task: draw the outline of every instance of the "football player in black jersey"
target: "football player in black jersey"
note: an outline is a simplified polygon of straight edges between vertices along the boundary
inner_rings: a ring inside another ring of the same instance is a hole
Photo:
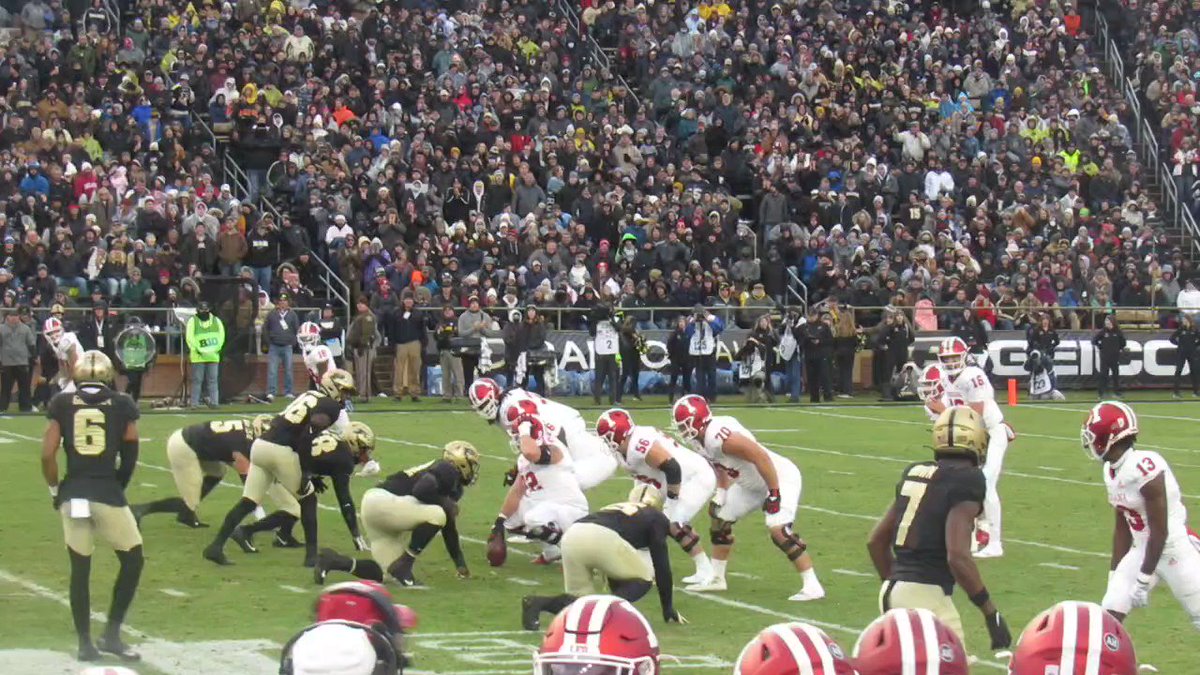
[[[935,423],[933,430],[934,461],[916,463],[906,468],[895,489],[895,501],[871,533],[868,546],[872,561],[884,583],[880,595],[881,614],[895,608],[928,609],[963,639],[962,623],[951,597],[956,581],[983,614],[994,650],[1007,649],[1011,643],[1011,635],[1005,620],[991,599],[971,554],[971,543],[975,520],[981,512],[987,484],[981,469],[988,448],[988,436],[980,414],[965,405],[945,409]]]
[[[657,585],[664,619],[668,622],[687,623],[673,606],[672,577],[667,543],[670,532],[670,521],[662,512],[663,496],[654,486],[638,482],[631,492],[627,502],[610,505],[584,517],[567,529],[561,540],[564,593],[556,596],[526,596],[522,601],[522,625],[527,630],[539,630],[541,612],[557,614],[581,596],[596,593],[592,578],[597,573],[607,579],[611,594],[634,603],[648,592],[652,584]],[[649,554],[648,562],[643,551]]]
[[[463,441],[452,441],[445,446],[441,459],[395,473],[364,494],[361,507],[362,519],[370,541],[371,558],[356,560],[330,549],[321,549],[314,572],[315,583],[322,584],[328,573],[334,571],[346,572],[362,579],[383,582],[385,571],[405,586],[416,585],[412,572],[416,558],[439,531],[460,578],[469,578],[469,571],[462,551],[456,524],[458,506],[466,487],[475,483],[479,473],[479,453],[471,444]]]
[[[350,423],[344,434],[339,434],[331,428],[316,435],[311,442],[311,479],[317,493],[323,493],[326,488],[321,477],[327,477],[331,480],[341,513],[354,542],[355,550],[366,550],[367,545],[359,530],[354,500],[350,487],[350,480],[356,468],[370,460],[375,447],[375,434],[369,426],[359,420]],[[273,514],[254,523],[238,526],[230,536],[247,553],[258,553],[251,538],[255,533],[273,530],[281,525],[290,529],[296,520],[276,521]]]
[[[198,505],[221,482],[229,466],[233,467],[243,482],[249,469],[250,446],[253,440],[268,427],[273,417],[265,414],[256,417],[252,422],[240,419],[210,421],[192,425],[173,432],[167,442],[167,456],[179,496],[131,506],[139,527],[144,516],[156,513],[175,513],[178,522],[192,528],[209,527],[198,518]],[[267,493],[282,515],[269,517],[299,519],[300,511],[298,502],[278,483],[274,483]]]
[[[129,396],[109,388],[115,374],[110,359],[98,350],[86,351],[74,364],[73,375],[78,390],[56,394],[47,408],[48,425],[42,442],[42,470],[55,507],[60,513],[70,560],[70,606],[79,642],[78,658],[82,661],[96,661],[104,651],[127,661],[136,661],[141,657],[121,641],[120,629],[137,589],[144,563],[142,539],[124,494],[136,466],[139,448],[138,407]],[[95,644],[91,639],[90,582],[91,558],[97,536],[114,549],[120,563],[104,634]],[[60,483],[57,458],[60,443],[67,456],[66,472]]]
[[[335,423],[344,410],[344,400],[355,393],[353,378],[343,369],[332,369],[323,374],[320,390],[303,392],[274,418],[265,432],[252,442],[250,460],[250,466],[241,500],[230,509],[214,539],[204,550],[203,557],[222,566],[231,564],[223,552],[224,545],[238,525],[261,504],[271,485],[277,481],[291,494],[300,500],[301,524],[305,534],[305,566],[311,567],[316,561],[317,498],[313,480],[311,442],[312,438]]]

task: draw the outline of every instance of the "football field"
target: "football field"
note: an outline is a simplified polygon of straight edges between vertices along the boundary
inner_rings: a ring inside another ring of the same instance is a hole
[[[805,481],[796,530],[806,540],[829,597],[813,604],[788,602],[800,579],[769,539],[761,518],[754,515],[734,528],[737,542],[729,567],[729,591],[718,594],[688,594],[676,582],[676,606],[691,624],[664,625],[654,591],[638,604],[659,633],[666,673],[728,674],[742,646],[763,626],[798,618],[822,627],[849,652],[862,628],[876,616],[879,583],[864,546],[870,528],[891,502],[895,481],[906,464],[931,457],[929,423],[916,405],[738,407],[732,397],[716,402],[714,413],[735,415],[767,447],[797,462]],[[385,474],[432,459],[449,439],[470,440],[484,455],[480,480],[464,498],[459,525],[473,578],[459,581],[439,539],[433,542],[415,566],[421,588],[392,588],[397,600],[417,610],[420,624],[408,643],[416,672],[468,675],[527,673],[540,635],[520,631],[520,596],[561,592],[560,568],[533,566],[534,546],[512,545],[504,568],[489,568],[482,545],[503,498],[502,475],[514,460],[503,434],[460,404],[427,403],[396,410],[365,409],[351,415],[372,425],[379,439],[377,455]],[[147,566],[129,618],[127,640],[145,655],[138,673],[267,675],[278,671],[279,646],[309,622],[316,590],[301,551],[275,549],[260,535],[258,555],[244,555],[231,541],[226,551],[236,565],[218,568],[200,557],[214,530],[190,530],[161,514],[142,522]],[[1005,514],[1005,557],[979,562],[985,582],[1016,635],[1036,613],[1061,599],[1100,601],[1106,584],[1113,521],[1098,465],[1080,450],[1079,428],[1093,399],[1003,408],[1019,437],[1010,445],[1000,486]],[[41,416],[0,419],[0,613],[0,672],[15,675],[79,672],[67,598],[68,565],[59,522],[39,472]],[[1172,464],[1190,510],[1200,509],[1200,401],[1132,404],[1141,422],[1141,448],[1159,451]],[[1128,623],[1141,661],[1172,675],[1197,672],[1193,647],[1200,639],[1168,589],[1158,588],[1148,609],[1135,610]],[[164,446],[171,430],[208,418],[240,416],[229,410],[220,415],[147,412],[141,420],[141,462],[127,493],[132,503],[175,495]],[[968,652],[980,658],[972,673],[1004,671],[989,649],[981,614],[958,592],[955,597],[968,634]],[[93,563],[92,602],[97,637],[117,566],[115,557],[100,545]],[[321,544],[353,554],[353,546],[329,491],[322,496]],[[215,527],[241,493],[232,471],[201,507],[201,519]],[[588,494],[593,509],[623,499],[631,482],[622,474]],[[655,396],[632,411],[636,422],[668,427],[668,402]],[[672,542],[675,579],[692,573],[691,562]],[[373,486],[377,478],[355,478],[356,495]],[[707,515],[695,523],[707,548]],[[592,423],[601,410],[587,409],[584,416]],[[239,408],[245,414],[267,410]]]

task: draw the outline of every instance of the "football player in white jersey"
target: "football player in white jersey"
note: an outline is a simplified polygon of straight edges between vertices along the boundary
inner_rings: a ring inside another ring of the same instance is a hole
[[[75,333],[66,331],[63,322],[58,317],[52,317],[45,320],[43,327],[44,334],[54,353],[59,362],[59,368],[54,381],[60,392],[75,392],[75,385],[73,374],[75,364],[82,355],[84,350]]]
[[[596,424],[597,435],[604,440],[619,462],[637,482],[648,483],[666,496],[663,512],[670,521],[670,535],[692,559],[696,566],[696,573],[681,580],[686,584],[698,583],[712,577],[712,566],[698,535],[692,530],[691,521],[711,499],[716,489],[716,475],[707,460],[681,445],[654,427],[635,424],[627,410],[611,409],[601,415]]]
[[[318,385],[324,373],[337,367],[331,349],[320,342],[320,327],[314,322],[305,322],[298,328],[297,339],[301,348],[305,366],[314,387]]]
[[[498,423],[511,438],[515,438],[514,422],[522,412],[536,416],[565,446],[582,489],[589,490],[612,476],[618,464],[601,439],[589,430],[581,414],[575,409],[519,388],[504,391],[492,378],[481,378],[474,381],[468,389],[468,397],[473,408],[480,416],[492,423]]]
[[[713,574],[710,579],[688,586],[692,591],[724,591],[727,587],[725,573],[734,540],[732,530],[735,523],[756,510],[763,510],[772,541],[802,575],[803,588],[788,599],[796,601],[819,600],[826,594],[817,577],[811,558],[806,551],[807,544],[792,531],[802,491],[802,475],[794,463],[763,447],[748,430],[731,416],[712,416],[707,400],[697,395],[689,395],[677,400],[672,409],[672,418],[676,429],[683,439],[712,465],[717,474],[717,489],[709,508]]]
[[[1084,451],[1093,459],[1104,462],[1103,476],[1110,503],[1116,511],[1109,581],[1101,606],[1122,621],[1132,609],[1147,606],[1150,593],[1157,581],[1165,582],[1190,617],[1194,627],[1200,630],[1200,550],[1189,536],[1186,510],[1179,485],[1170,467],[1158,452],[1133,449],[1140,429],[1134,411],[1123,402],[1105,401],[1093,407],[1081,429]]]
[[[995,391],[983,369],[968,362],[969,349],[961,338],[951,336],[939,343],[938,360],[944,375],[946,402],[926,401],[926,407],[932,413],[940,414],[952,399],[972,408],[982,416],[989,438],[986,458],[983,470],[987,483],[983,517],[978,525],[976,536],[978,548],[975,555],[984,559],[1003,556],[1002,535],[1002,509],[997,487],[1009,442],[1014,438],[1011,428],[1005,423],[1003,414],[995,399]]]
[[[489,547],[502,544],[507,531],[519,532],[546,545],[535,564],[546,564],[559,557],[558,544],[564,532],[573,524],[588,513],[588,503],[573,469],[571,455],[549,427],[534,414],[522,413],[514,420],[513,428],[518,448],[517,478],[510,488],[489,536]]]

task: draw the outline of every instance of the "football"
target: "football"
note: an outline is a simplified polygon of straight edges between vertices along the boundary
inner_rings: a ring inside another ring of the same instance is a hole
[[[507,547],[504,537],[493,534],[489,538],[486,547],[486,554],[488,562],[492,567],[500,567],[505,563],[507,556]]]

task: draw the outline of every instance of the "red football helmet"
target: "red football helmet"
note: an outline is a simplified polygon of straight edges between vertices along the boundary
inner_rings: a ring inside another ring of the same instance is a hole
[[[397,633],[412,630],[416,625],[416,613],[404,605],[394,604],[389,590],[382,583],[366,580],[340,583],[325,588],[315,603],[315,622],[332,621],[347,621],[370,626],[381,626],[390,633]]]
[[[305,346],[313,346],[319,343],[320,339],[320,328],[315,322],[304,322],[299,327],[297,334],[297,340],[300,345]]]
[[[859,638],[855,647],[853,663],[861,675],[892,675],[903,672],[916,672],[925,675],[969,675],[968,662],[964,647],[958,636],[935,617],[933,613],[924,609],[892,609],[871,623]],[[932,658],[938,661],[931,665]]]
[[[822,630],[806,623],[793,622],[773,625],[760,632],[742,651],[735,666],[733,675],[796,675],[800,673],[815,675],[857,675],[856,671],[840,646]]]
[[[502,393],[502,389],[494,379],[484,377],[476,380],[469,386],[468,395],[472,408],[482,417],[488,420],[494,420],[498,411]]]
[[[1139,430],[1136,414],[1127,404],[1117,401],[1105,401],[1094,405],[1081,429],[1081,438],[1084,452],[1093,459],[1103,461],[1114,444],[1124,439],[1137,436]]]
[[[534,672],[539,674],[568,675],[602,672],[606,675],[659,675],[659,646],[657,638],[646,618],[628,601],[614,596],[590,595],[577,599],[554,619],[547,632],[540,649],[534,656]]]
[[[62,337],[64,333],[64,326],[62,321],[56,317],[51,317],[46,319],[43,325],[43,332],[48,342],[52,345],[56,345]]]
[[[632,432],[635,426],[631,417],[628,412],[622,409],[613,408],[603,413],[598,420],[596,426],[596,433],[603,440],[613,452],[617,453]]]
[[[1023,631],[1009,664],[1009,673],[1016,675],[1058,672],[1067,673],[1101,673],[1105,675],[1137,675],[1138,666],[1134,645],[1129,635],[1118,620],[1097,604],[1067,601],[1058,604],[1039,615]]]
[[[685,439],[701,439],[712,416],[708,402],[700,395],[688,395],[681,398],[674,403],[672,410],[672,417],[675,428]]]
[[[947,375],[951,377],[955,376],[966,367],[966,361],[969,351],[967,344],[960,337],[949,337],[942,340],[939,345],[937,356]]]
[[[918,388],[918,394],[921,401],[926,401],[939,398],[943,394],[944,386],[942,369],[940,365],[935,363],[927,365],[922,371]]]

